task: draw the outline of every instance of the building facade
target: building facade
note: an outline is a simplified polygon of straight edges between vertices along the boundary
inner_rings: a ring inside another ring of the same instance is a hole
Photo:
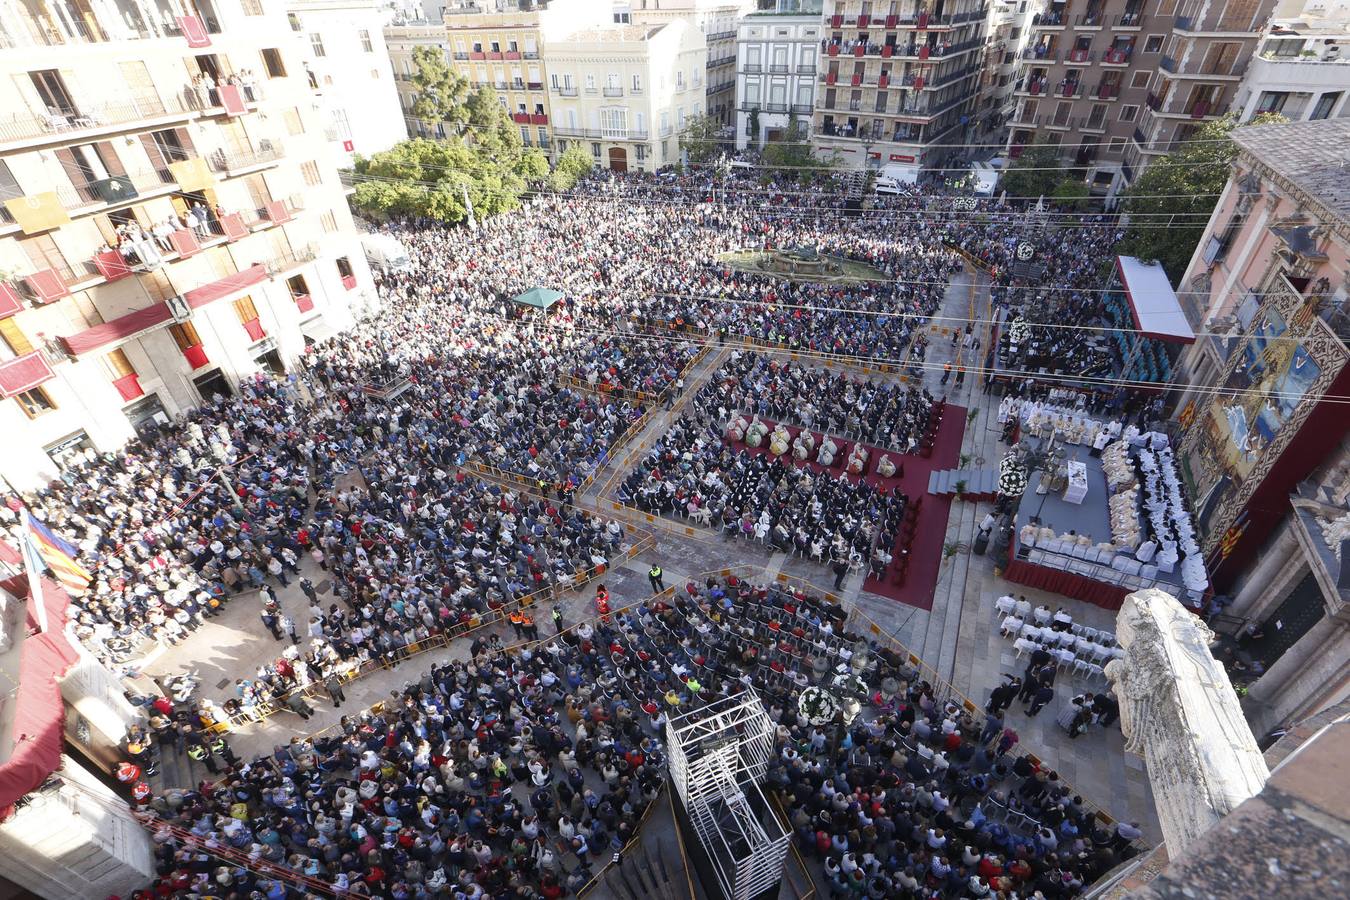
[[[1029,40],[1031,16],[1030,5],[1022,0],[994,0],[989,8],[974,142],[980,145],[972,155],[983,156],[989,151],[1003,148],[1006,124],[1017,107],[1014,93],[1022,51]]]
[[[420,47],[436,48],[450,65],[449,39],[443,24],[414,20],[405,20],[386,25],[383,30],[385,42],[389,53],[400,110],[410,134],[420,137],[445,137],[444,123],[422,121],[413,115],[413,107],[416,97],[412,76],[415,72],[414,53]]]
[[[1204,123],[1226,113],[1274,0],[1089,0],[1085,2],[1045,2],[1033,17],[1015,91],[1017,100],[1009,126],[1009,154],[1016,157],[1030,144],[1047,144],[1059,148],[1061,159],[1086,171],[1087,180],[1096,191],[1112,195],[1134,179],[1152,158],[1168,153]]]
[[[632,170],[653,172],[681,161],[680,134],[690,118],[703,114],[706,47],[703,35],[681,18],[660,26],[622,25],[613,24],[576,31],[546,45],[549,90],[559,153],[575,142],[589,150],[596,165],[618,171]]]
[[[778,0],[774,7],[749,14],[740,20],[737,39],[736,148],[762,147],[765,142],[785,138],[790,124],[795,124],[798,139],[805,139],[809,132],[814,109],[821,38],[823,0]]]
[[[408,132],[398,98],[393,69],[383,35],[384,16],[376,0],[286,0],[289,26],[308,41],[311,54],[305,65],[306,75],[331,120],[325,131],[336,151],[346,154],[343,164],[350,166],[353,153],[368,156],[387,149],[407,138]]]
[[[302,65],[309,51],[279,1],[226,4],[200,0],[183,4],[190,14],[166,16],[127,0],[91,7],[77,20],[64,14],[65,5],[42,0],[17,7],[23,14],[6,19],[0,104],[8,112],[0,137],[0,423],[10,437],[0,458],[0,474],[18,489],[46,483],[76,452],[116,449],[149,423],[164,422],[260,371],[287,372],[310,343],[348,324],[375,296],[337,171],[327,160],[326,119]]]
[[[1292,121],[1336,118],[1347,114],[1346,99],[1350,94],[1350,3],[1341,2],[1332,6],[1319,6],[1316,13],[1305,10],[1296,15],[1287,15],[1281,6],[1266,29],[1239,87],[1233,108],[1244,122],[1261,113],[1276,111]]]
[[[967,144],[978,99],[986,13],[982,0],[949,0],[932,8],[917,0],[874,2],[870,0],[827,0],[812,135],[813,147],[824,156],[836,154],[843,165],[852,168],[898,164],[935,167],[960,154],[953,145]]]
[[[1254,675],[1246,704],[1257,734],[1345,693],[1350,682],[1350,569],[1350,502],[1350,448],[1341,405],[1321,399],[1350,391],[1350,176],[1342,162],[1350,121],[1338,119],[1243,128],[1233,132],[1240,156],[1184,278],[1180,299],[1193,328],[1208,333],[1182,356],[1177,413],[1182,431],[1177,453],[1196,511],[1197,538],[1208,556],[1215,588],[1233,598],[1215,627],[1235,634],[1253,625],[1254,636],[1244,640]]]
[[[734,124],[737,108],[737,44],[738,24],[741,17],[755,10],[755,0],[633,0],[629,4],[629,20],[632,24],[657,26],[680,20],[686,21],[703,35],[707,46],[706,71],[703,81],[706,98],[703,107],[709,117],[726,126]]]
[[[553,156],[557,149],[552,132],[544,48],[548,40],[585,26],[608,23],[613,13],[604,3],[585,0],[551,0],[544,2],[514,2],[499,0],[479,6],[447,7],[444,11],[445,30],[454,67],[474,85],[492,87],[518,127],[525,147],[536,147]]]

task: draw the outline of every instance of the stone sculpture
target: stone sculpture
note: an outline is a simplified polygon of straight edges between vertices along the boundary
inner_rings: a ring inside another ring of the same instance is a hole
[[[1208,650],[1214,633],[1175,598],[1161,590],[1149,589],[1128,594],[1117,617],[1117,638],[1126,655],[1109,663],[1104,671],[1119,700],[1126,750],[1144,757],[1168,852],[1174,859],[1227,813],[1261,790],[1270,773],[1246,721],[1226,672]]]

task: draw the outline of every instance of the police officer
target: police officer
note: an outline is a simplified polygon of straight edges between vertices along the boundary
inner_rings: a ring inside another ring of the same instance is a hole
[[[538,630],[532,615],[528,613],[521,613],[521,628],[526,638],[533,641],[538,639]]]
[[[195,741],[188,745],[187,752],[188,757],[195,761],[204,763],[208,770],[212,774],[219,774],[219,770],[212,755],[201,743]]]
[[[563,615],[559,606],[554,604],[551,614],[552,620],[555,626],[555,633],[561,633],[563,630]]]
[[[649,571],[648,575],[653,591],[658,593],[664,590],[664,586],[662,578],[662,570],[659,564],[653,563]]]
[[[519,609],[510,611],[508,616],[508,620],[514,632],[517,639],[522,639],[524,635],[522,630],[523,626],[523,617]]]
[[[218,756],[223,760],[227,766],[234,766],[239,763],[239,759],[229,746],[225,738],[222,734],[217,734],[208,738],[209,742],[208,748],[213,756]]]

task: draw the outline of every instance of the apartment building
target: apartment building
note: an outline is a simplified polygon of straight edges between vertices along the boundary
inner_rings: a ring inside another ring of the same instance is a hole
[[[288,25],[310,43],[310,56],[305,65],[307,79],[330,119],[324,135],[333,139],[334,150],[346,154],[340,164],[350,166],[353,153],[368,156],[387,149],[407,138],[408,132],[398,100],[393,70],[383,34],[383,11],[376,0],[286,0]]]
[[[1211,561],[1211,580],[1232,602],[1214,624],[1233,635],[1252,625],[1255,636],[1243,642],[1256,675],[1243,704],[1257,734],[1345,696],[1350,684],[1350,472],[1350,442],[1341,405],[1327,400],[1350,392],[1350,170],[1344,163],[1350,120],[1334,119],[1241,128],[1232,133],[1239,152],[1235,165],[1183,280],[1179,296],[1191,324],[1207,334],[1182,356],[1176,412],[1182,430],[1177,452],[1188,491],[1195,500],[1197,538]]]
[[[1333,5],[1299,3],[1297,10],[1284,8],[1295,4],[1282,4],[1261,36],[1257,49],[1238,88],[1233,108],[1244,122],[1263,112],[1277,112],[1294,121],[1336,118],[1347,114],[1346,99],[1350,94],[1350,3],[1340,2]]]
[[[475,85],[493,88],[519,129],[525,147],[538,147],[552,156],[556,148],[550,124],[550,96],[546,89],[547,75],[542,53],[548,40],[582,27],[609,23],[612,12],[599,0],[498,0],[474,6],[446,7],[443,13],[453,66]]]
[[[373,298],[370,278],[336,170],[326,162],[325,117],[302,65],[311,48],[290,26],[280,0],[233,3],[185,0],[171,14],[130,0],[107,0],[72,18],[57,0],[30,0],[3,20],[0,91],[0,304],[0,426],[8,436],[0,472],[14,487],[31,488],[57,475],[72,453],[116,448],[149,423],[163,422],[261,371],[287,372],[309,344],[348,324]]]
[[[1027,0],[992,0],[988,13],[985,44],[973,142],[983,146],[972,148],[977,156],[987,155],[986,151],[1001,147],[1005,133],[1004,128],[1016,107],[1015,87],[1022,53],[1030,34],[1031,7]]]
[[[443,23],[433,23],[422,20],[398,20],[383,29],[384,40],[389,54],[400,112],[410,133],[420,137],[445,137],[444,123],[423,121],[413,115],[413,106],[417,96],[411,77],[415,73],[414,54],[418,47],[433,47],[441,53],[447,64],[451,64],[449,39]]]
[[[689,118],[703,114],[707,46],[702,33],[682,18],[655,26],[609,24],[573,32],[545,46],[554,132],[560,153],[575,141],[589,150],[596,164],[617,171],[634,170],[652,172],[681,161],[680,134]]]
[[[987,8],[983,0],[943,0],[933,3],[911,0],[826,0],[824,28],[812,139],[815,150],[824,155],[836,154],[845,166],[856,168],[894,164],[936,166],[959,154],[954,146],[967,143],[978,98]]]
[[[774,4],[743,17],[739,23],[737,42],[736,148],[763,147],[765,142],[785,138],[790,122],[796,122],[798,136],[809,134],[817,84],[817,67],[821,50],[823,0],[776,0]]]
[[[732,125],[736,117],[737,47],[738,24],[741,17],[755,10],[756,0],[630,0],[628,21],[636,25],[660,25],[683,19],[703,34],[707,47],[706,71],[704,80],[706,99],[704,107],[708,116],[727,126]]]

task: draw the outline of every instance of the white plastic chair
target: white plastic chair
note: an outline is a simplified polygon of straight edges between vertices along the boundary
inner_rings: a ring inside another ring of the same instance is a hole
[[[1038,608],[1033,612],[1033,617],[1036,625],[1044,627],[1050,624],[1052,614],[1050,610],[1045,608]]]
[[[1030,615],[1032,608],[1030,602],[1025,600],[1018,600],[1015,605],[1015,610],[1017,615],[1025,620]]]
[[[1004,617],[1002,622],[1000,631],[1003,636],[1008,637],[1020,633],[1022,626],[1025,624],[1023,620],[1011,615]]]
[[[1037,645],[1031,641],[1024,638],[1019,638],[1014,642],[1014,647],[1016,651],[1016,657],[1020,659],[1025,653],[1033,652],[1037,649]]]
[[[1093,664],[1084,659],[1076,657],[1073,666],[1073,671],[1075,675],[1087,677],[1089,673],[1089,669]]]
[[[1021,628],[1021,637],[1035,643],[1039,643],[1041,639],[1041,629],[1033,624],[1025,622]]]
[[[996,614],[1004,616],[1012,615],[1016,606],[1016,601],[1010,597],[1005,596],[996,599],[995,604]]]
[[[1060,649],[1054,652],[1058,660],[1058,668],[1062,670],[1072,666],[1078,661],[1075,655],[1072,651],[1065,649]]]

